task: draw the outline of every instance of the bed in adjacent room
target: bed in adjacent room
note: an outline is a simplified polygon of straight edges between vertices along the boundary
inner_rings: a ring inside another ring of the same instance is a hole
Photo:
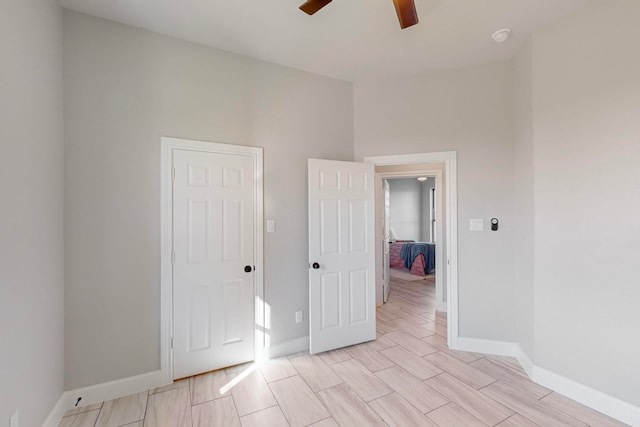
[[[395,268],[402,269],[414,275],[423,276],[433,273],[435,266],[435,243],[408,241],[396,241],[390,243],[390,267]]]

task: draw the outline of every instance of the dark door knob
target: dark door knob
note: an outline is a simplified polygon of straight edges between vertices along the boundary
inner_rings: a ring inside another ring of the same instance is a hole
[[[244,267],[244,271],[248,273],[252,271],[252,267],[248,265]]]
[[[315,262],[312,264],[312,268],[315,269],[319,269],[320,267],[319,263]]]

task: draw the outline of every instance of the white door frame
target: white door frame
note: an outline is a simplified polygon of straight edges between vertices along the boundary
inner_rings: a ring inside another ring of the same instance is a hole
[[[164,378],[168,384],[173,381],[173,354],[172,347],[173,325],[173,265],[172,261],[173,243],[173,224],[172,199],[173,151],[178,149],[211,153],[249,156],[253,158],[255,177],[255,220],[254,253],[255,261],[254,284],[254,299],[255,345],[254,357],[257,361],[263,357],[265,344],[264,319],[263,217],[264,213],[263,198],[263,149],[259,147],[242,146],[211,142],[189,140],[167,137],[161,137],[161,337],[160,341],[161,351],[161,370]]]
[[[436,203],[436,239],[440,244],[436,244],[436,278],[435,282],[436,294],[436,305],[438,311],[449,311],[444,300],[443,275],[446,270],[444,262],[443,245],[441,244],[443,241],[442,212],[442,171],[438,170],[431,170],[427,168],[408,171],[396,172],[381,172],[375,174],[376,178],[376,196],[380,195],[382,188],[382,181],[385,179],[415,178],[421,176],[435,177],[435,186],[439,199]],[[381,279],[382,270],[386,267],[382,265],[376,267],[376,277]],[[379,289],[376,289],[376,299],[377,303],[381,303],[382,299],[379,294]],[[376,215],[377,230],[380,230],[379,217]],[[376,238],[376,243],[379,244],[380,240]],[[377,197],[377,201],[382,199]],[[381,212],[381,209],[375,212]]]
[[[453,349],[458,347],[459,328],[458,317],[458,252],[457,229],[458,224],[457,201],[457,154],[454,150],[445,152],[423,153],[365,157],[364,161],[378,166],[393,165],[406,165],[426,163],[445,163],[445,195],[446,213],[447,279],[447,342],[449,347]]]

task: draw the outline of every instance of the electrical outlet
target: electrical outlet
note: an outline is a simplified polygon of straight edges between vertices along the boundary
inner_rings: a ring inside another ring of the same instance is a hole
[[[10,417],[9,422],[9,427],[19,427],[18,422],[18,411],[17,411]]]
[[[303,311],[298,311],[295,313],[295,317],[296,323],[302,323],[303,319]]]

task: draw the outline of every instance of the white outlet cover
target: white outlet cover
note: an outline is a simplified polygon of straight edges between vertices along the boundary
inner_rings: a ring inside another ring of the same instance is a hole
[[[473,231],[483,231],[484,229],[484,223],[483,219],[471,219],[470,222],[470,230]]]

